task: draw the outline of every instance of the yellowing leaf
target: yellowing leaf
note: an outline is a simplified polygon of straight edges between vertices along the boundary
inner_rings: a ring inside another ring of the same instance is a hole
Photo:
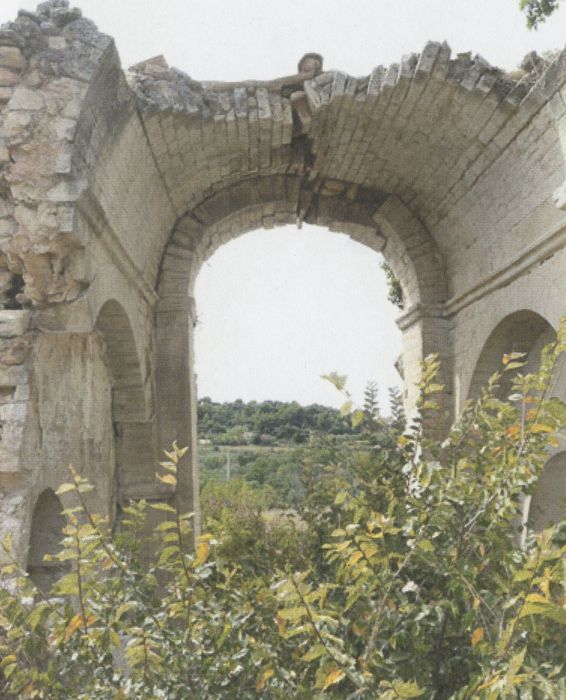
[[[510,362],[505,366],[505,370],[508,371],[521,368],[525,366],[526,363],[522,362]]]
[[[533,433],[549,433],[553,432],[554,429],[550,426],[544,424],[536,423],[530,427],[530,432]]]
[[[73,483],[64,483],[55,491],[56,495],[62,495],[71,491],[77,490],[76,489],[76,485]]]
[[[201,565],[207,560],[210,549],[210,545],[209,545],[208,541],[204,540],[205,541],[200,540],[196,548],[196,554],[195,563],[196,567]]]
[[[481,627],[475,629],[471,636],[471,642],[472,648],[475,648],[484,638],[484,629]]]
[[[270,678],[274,676],[274,670],[269,667],[264,669],[258,678],[256,685],[256,691],[259,692],[264,689],[267,682]]]
[[[67,626],[65,630],[65,641],[68,641],[76,630],[83,626],[83,618],[81,614],[76,614],[70,621]]]
[[[323,682],[322,689],[324,690],[335,684],[339,683],[345,676],[344,670],[343,672],[339,667],[335,667],[326,677]]]
[[[175,486],[177,485],[177,481],[176,477],[171,474],[167,474],[163,475],[158,474],[156,475],[158,479],[158,480],[165,484]]]
[[[9,554],[12,550],[13,537],[11,532],[9,532],[3,537],[2,541],[2,545],[4,550]]]
[[[505,430],[505,434],[509,437],[514,437],[518,435],[521,431],[521,424],[517,423],[510,426]]]
[[[519,360],[525,357],[527,353],[521,352],[511,352],[513,353],[508,353],[503,355],[503,365],[507,366],[511,361],[515,360]]]
[[[285,619],[283,618],[278,614],[276,617],[276,620],[278,628],[278,632],[280,636],[285,636],[286,632],[286,628]]]
[[[350,402],[349,400],[342,404],[340,408],[340,413],[343,417],[351,413],[353,405],[351,400]]]
[[[355,564],[362,558],[363,554],[359,550],[355,550],[351,555],[348,561],[348,566],[352,566]]]
[[[364,419],[365,415],[363,411],[359,409],[357,409],[352,413],[351,420],[351,424],[353,428],[355,428],[359,425],[361,424]]]

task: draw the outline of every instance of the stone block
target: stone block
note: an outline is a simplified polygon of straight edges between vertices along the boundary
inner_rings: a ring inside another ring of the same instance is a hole
[[[0,339],[0,365],[11,366],[23,364],[26,360],[29,348],[29,344],[25,338],[19,337],[19,338]]]
[[[4,104],[8,102],[11,98],[13,93],[13,88],[9,87],[0,87],[0,104]]]
[[[34,111],[41,110],[44,106],[44,101],[41,95],[35,91],[21,86],[16,88],[8,105],[9,109],[15,110]]]
[[[48,41],[49,48],[53,50],[62,50],[66,49],[67,45],[67,41],[64,37],[56,36],[49,36]]]
[[[12,402],[0,406],[0,421],[4,421],[14,423],[20,423],[24,421],[27,413],[27,404],[24,402]]]
[[[0,67],[0,87],[12,87],[16,85],[19,81],[19,75],[15,72],[6,68]]]
[[[26,63],[21,51],[18,47],[6,46],[0,46],[0,67],[16,71],[21,71],[25,67]]]

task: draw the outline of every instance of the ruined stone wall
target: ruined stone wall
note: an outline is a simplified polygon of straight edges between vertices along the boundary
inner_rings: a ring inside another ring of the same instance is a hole
[[[564,310],[566,215],[564,152],[566,133],[566,52],[547,62],[531,54],[512,77],[470,53],[452,57],[448,45],[430,41],[421,52],[359,78],[324,70],[321,56],[306,54],[294,74],[270,81],[198,82],[157,56],[123,72],[114,43],[64,0],[49,0],[0,29],[0,487],[3,528],[19,532],[24,560],[34,504],[41,493],[61,481],[68,461],[94,480],[96,506],[115,514],[117,503],[143,496],[158,499],[175,497],[198,514],[198,474],[196,456],[196,391],[193,368],[194,281],[202,264],[223,243],[254,228],[307,222],[345,233],[384,255],[401,281],[407,306],[401,317],[406,406],[414,408],[420,361],[433,350],[440,353],[445,390],[442,399],[448,419],[458,412],[470,392],[480,355],[494,328],[517,311],[537,313],[555,328]],[[192,446],[192,459],[183,465],[176,495],[155,484],[153,473],[158,454],[174,439]],[[566,393],[558,377],[557,392]]]

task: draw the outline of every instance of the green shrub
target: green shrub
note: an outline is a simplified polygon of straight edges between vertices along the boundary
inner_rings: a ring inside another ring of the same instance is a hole
[[[479,402],[469,405],[442,444],[428,439],[422,432],[435,410],[437,360],[430,358],[424,365],[419,418],[404,434],[392,432],[365,450],[338,454],[336,460],[304,465],[305,495],[301,519],[270,525],[264,511],[270,495],[243,483],[212,484],[203,497],[210,531],[191,546],[191,518],[169,503],[132,503],[125,508],[119,537],[113,537],[107,523],[88,512],[83,496],[91,487],[77,474],[58,491],[75,495],[77,506],[68,510],[62,550],[55,557],[72,567],[47,594],[37,590],[14,561],[3,568],[4,586],[0,592],[0,650],[4,697],[64,699],[73,698],[207,698],[378,698],[473,699],[566,697],[566,548],[563,544],[564,524],[529,537],[519,547],[517,517],[519,495],[532,491],[566,417],[565,405],[547,396],[553,365],[566,346],[564,328],[557,343],[545,351],[540,374],[515,377],[510,401],[496,399],[496,387],[503,374],[494,375]],[[139,541],[145,541],[149,509],[157,516],[155,558],[149,565],[139,562]],[[162,465],[161,479],[175,487],[177,467],[185,452],[175,446]],[[504,357],[503,375],[523,368],[520,356]],[[356,423],[364,413],[348,404]],[[3,544],[8,556],[12,547],[8,537]]]

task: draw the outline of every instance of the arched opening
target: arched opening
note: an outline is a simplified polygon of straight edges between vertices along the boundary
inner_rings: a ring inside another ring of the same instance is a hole
[[[306,225],[299,229],[290,226],[251,232],[228,242],[217,250],[200,270],[194,287],[198,321],[195,333],[195,356],[199,398],[207,395],[216,401],[295,401],[302,405],[321,404],[337,407],[345,400],[321,375],[334,370],[348,375],[348,387],[355,399],[362,402],[366,381],[376,380],[379,386],[381,409],[388,413],[388,387],[400,387],[402,382],[395,364],[402,351],[401,333],[394,320],[402,313],[387,300],[387,284],[380,266],[382,254],[341,233],[330,233],[326,228]]]
[[[29,548],[27,570],[30,577],[34,584],[43,591],[48,592],[56,581],[64,572],[66,568],[62,563],[56,560],[50,561],[45,561],[45,555],[55,555],[60,549],[66,520],[62,513],[63,509],[62,503],[53,490],[47,489],[42,492],[37,500],[33,512]]]
[[[117,492],[116,496],[119,503],[128,498],[141,497],[152,494],[154,487],[154,460],[152,438],[152,426],[148,409],[149,389],[148,382],[144,380],[129,319],[121,305],[116,300],[110,300],[103,305],[97,318],[96,329],[100,332],[104,346],[104,357],[112,387],[112,415],[115,437],[115,463]]]
[[[546,464],[530,501],[528,521],[531,526],[536,533],[560,522],[566,518],[566,452],[560,452],[552,457]]]
[[[556,332],[550,323],[538,313],[530,310],[522,310],[511,314],[501,321],[492,332],[483,347],[471,382],[469,396],[473,399],[478,398],[493,373],[501,370],[503,357],[505,353],[518,352],[525,353],[526,365],[522,372],[537,372],[540,366],[541,354],[544,347],[556,339]],[[566,453],[559,453],[550,458],[536,486],[534,494],[530,497],[523,496],[521,508],[522,514],[520,519],[523,525],[527,524],[537,531],[566,517]],[[496,393],[499,398],[505,399],[510,395],[513,373],[504,373]],[[550,395],[560,396],[564,389],[561,385],[561,362],[555,370],[552,383],[549,390]]]
[[[334,180],[308,186],[297,176],[279,175],[246,180],[214,193],[179,219],[164,250],[157,282],[158,300],[155,311],[157,445],[168,446],[174,440],[191,447],[191,467],[179,473],[176,497],[194,512],[198,531],[198,471],[196,421],[196,390],[194,374],[194,326],[197,320],[194,296],[195,282],[202,264],[223,244],[247,232],[289,224],[314,224],[347,235],[384,256],[401,282],[407,307],[399,321],[403,336],[403,366],[406,408],[410,416],[416,404],[421,361],[431,352],[440,352],[442,361],[442,382],[446,388],[442,398],[447,414],[451,411],[450,362],[447,321],[443,315],[443,303],[446,299],[446,283],[441,255],[432,237],[423,224],[397,197]],[[324,256],[316,264],[324,267]]]
[[[540,353],[545,346],[556,338],[556,332],[549,322],[536,312],[529,310],[521,310],[511,314],[501,321],[489,336],[482,349],[473,374],[468,395],[470,399],[477,399],[491,376],[502,368],[502,359],[505,354],[515,352],[525,353],[527,362],[526,371],[535,373],[540,365]],[[506,398],[510,393],[513,375],[507,372],[502,378],[497,392],[498,398]]]

